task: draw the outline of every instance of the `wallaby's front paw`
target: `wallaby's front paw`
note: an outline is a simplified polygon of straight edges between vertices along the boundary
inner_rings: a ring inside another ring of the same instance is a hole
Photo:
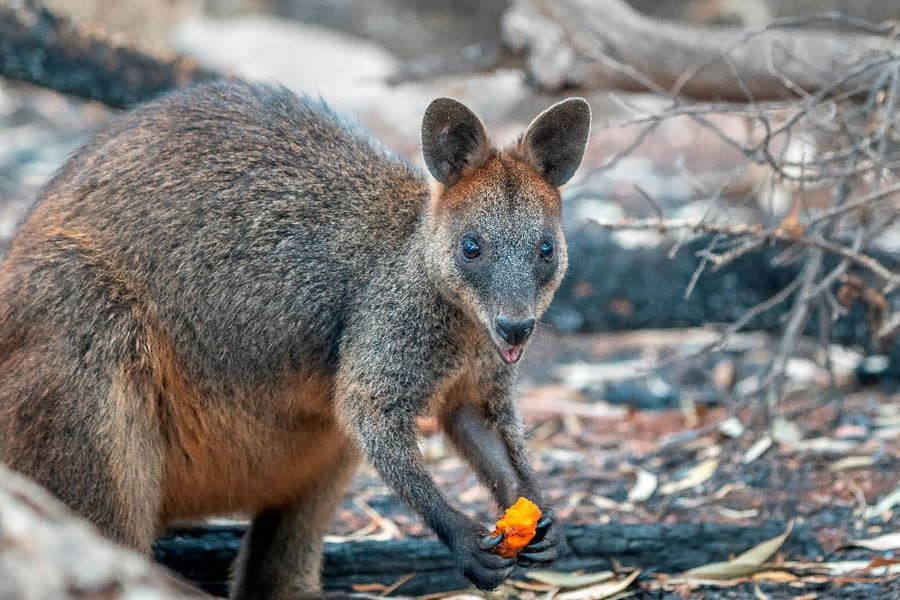
[[[515,558],[505,558],[491,552],[502,540],[502,535],[494,536],[480,536],[477,532],[473,532],[468,535],[461,536],[453,548],[465,576],[478,588],[483,591],[493,590],[500,586],[508,577],[516,564]]]
[[[517,557],[519,565],[524,567],[543,566],[556,560],[561,553],[565,545],[565,541],[559,526],[555,525],[554,514],[550,511],[546,511],[538,523],[535,536]]]

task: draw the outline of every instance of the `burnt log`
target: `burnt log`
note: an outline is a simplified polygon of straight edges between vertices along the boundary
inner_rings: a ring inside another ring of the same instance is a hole
[[[545,318],[550,325],[563,330],[591,333],[653,328],[697,327],[713,323],[728,324],[735,322],[750,308],[770,298],[783,289],[801,272],[802,263],[777,266],[772,262],[788,245],[778,242],[742,257],[718,270],[706,269],[697,280],[690,295],[685,294],[702,260],[698,254],[709,246],[711,236],[700,236],[680,246],[674,254],[670,253],[674,240],[664,241],[654,246],[624,247],[615,235],[592,223],[573,220],[565,227],[570,258],[567,274]],[[900,337],[890,338],[884,346],[877,343],[873,335],[870,308],[861,300],[833,324],[831,334],[832,342],[859,348],[866,354],[886,354],[890,365],[881,376],[900,377]],[[783,317],[792,306],[790,300],[753,318],[744,329],[778,331],[783,325]],[[870,250],[868,254],[894,272],[900,271],[900,257],[887,251]],[[887,299],[892,313],[900,309],[900,294],[893,294]],[[811,335],[818,334],[818,320],[812,318],[805,332]],[[825,269],[836,267],[839,258],[826,256]]]
[[[713,523],[699,523],[568,526],[566,532],[570,550],[553,566],[553,570],[570,571],[581,569],[593,571],[610,569],[613,559],[626,566],[638,566],[646,572],[679,573],[690,568],[730,557],[784,531],[784,522],[768,522],[753,526]],[[327,543],[325,547],[324,581],[326,589],[350,591],[355,585],[376,584],[391,586],[405,578],[409,578],[395,589],[395,594],[414,595],[468,588],[470,584],[462,575],[449,551],[438,541],[429,537],[387,541],[362,541],[343,543]],[[225,593],[228,569],[238,550],[245,527],[228,525],[176,530],[156,544],[155,553],[157,560],[205,590],[217,594]],[[783,548],[782,553],[813,560],[823,552],[809,529],[798,525]],[[517,570],[513,577],[523,579],[525,571]]]
[[[28,2],[0,6],[0,76],[31,83],[64,93],[100,102],[115,108],[124,108],[152,98],[167,91],[197,82],[222,77],[217,73],[203,68],[193,60],[175,55],[154,54],[135,48]]]

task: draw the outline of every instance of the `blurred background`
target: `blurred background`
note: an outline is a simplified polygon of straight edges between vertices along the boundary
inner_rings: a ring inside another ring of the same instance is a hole
[[[299,93],[320,96],[399,154],[421,166],[419,130],[424,109],[435,96],[457,97],[481,116],[496,141],[509,143],[545,106],[573,94],[590,100],[595,124],[583,166],[563,194],[571,270],[523,364],[522,404],[540,474],[560,517],[570,524],[708,522],[783,530],[792,519],[808,534],[794,558],[838,565],[816,584],[803,569],[792,572],[792,589],[827,597],[895,597],[896,529],[900,520],[900,361],[897,287],[900,250],[900,99],[899,2],[880,0],[666,0],[534,2],[487,0],[49,0],[36,3],[1,0],[6,11],[46,8],[93,36],[166,60],[183,56],[207,72],[281,83]],[[121,110],[11,78],[0,78],[0,247],[5,247],[38,190],[75,150]],[[335,520],[332,541],[387,540],[429,535],[427,530],[365,469]],[[487,494],[450,451],[431,420],[421,420],[423,452],[448,495],[487,524],[497,517]],[[748,573],[734,580],[735,597],[784,593],[787,581],[753,580]],[[877,558],[888,561],[849,588],[835,580]],[[651,579],[639,593],[681,594],[663,580]],[[890,541],[855,549],[853,541],[891,536]],[[539,593],[511,587],[507,596]]]

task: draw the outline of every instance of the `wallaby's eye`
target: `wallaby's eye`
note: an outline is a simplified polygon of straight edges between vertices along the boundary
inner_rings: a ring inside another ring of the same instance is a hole
[[[548,261],[552,258],[554,251],[553,243],[549,240],[544,240],[539,248],[539,252],[542,259]]]
[[[481,253],[481,249],[477,241],[472,236],[467,236],[462,239],[461,246],[461,250],[464,257],[471,260],[478,258]]]

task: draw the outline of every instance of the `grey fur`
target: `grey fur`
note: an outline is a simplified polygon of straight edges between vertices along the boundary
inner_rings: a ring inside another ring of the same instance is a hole
[[[548,108],[531,123],[521,142],[525,156],[537,170],[543,174],[551,184],[558,187],[569,181],[579,166],[590,135],[591,112],[589,104],[582,98],[568,98]]]
[[[423,155],[429,171],[436,180],[445,185],[451,185],[457,181],[466,173],[483,164],[489,157],[493,150],[490,145],[483,125],[479,118],[460,102],[450,98],[438,98],[431,103],[426,110],[422,125],[422,137]]]

